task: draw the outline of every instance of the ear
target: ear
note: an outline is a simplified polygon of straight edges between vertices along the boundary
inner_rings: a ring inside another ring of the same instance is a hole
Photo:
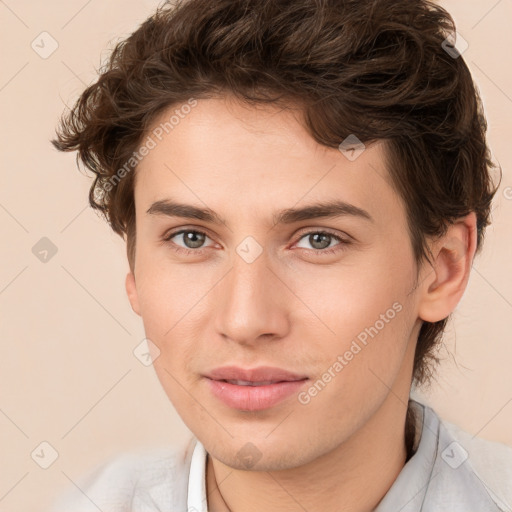
[[[445,235],[435,242],[432,251],[434,257],[433,268],[427,264],[422,279],[418,315],[423,321],[435,322],[446,318],[456,307],[462,297],[467,285],[476,249],[477,230],[476,225],[476,212],[472,213],[450,225]]]
[[[130,271],[126,277],[125,284],[126,292],[130,302],[132,309],[136,314],[140,316],[140,309],[138,300],[138,296],[136,287],[135,278],[134,274]]]

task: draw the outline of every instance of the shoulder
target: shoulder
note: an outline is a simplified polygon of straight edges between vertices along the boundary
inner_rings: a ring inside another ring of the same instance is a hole
[[[156,511],[171,504],[176,512],[186,509],[189,470],[191,458],[196,439],[193,437],[184,443],[169,447],[124,453],[107,460],[93,468],[90,472],[71,482],[67,489],[55,502],[51,512],[85,512],[101,510],[108,512],[131,512],[135,510]]]
[[[504,444],[477,437],[464,430],[457,425],[440,418],[432,408],[424,404],[415,404],[423,413],[423,432],[421,438],[425,437],[428,450],[421,454],[426,461],[429,474],[423,509],[427,512],[435,511],[441,507],[451,511],[481,510],[497,512],[510,512],[512,508],[512,448]]]
[[[456,447],[464,460],[463,464],[476,476],[494,502],[502,509],[508,511],[512,510],[512,447],[499,442],[488,440],[472,435],[458,426],[445,420],[441,420],[441,428],[446,434],[446,440],[457,443]],[[451,453],[446,450],[445,458]]]

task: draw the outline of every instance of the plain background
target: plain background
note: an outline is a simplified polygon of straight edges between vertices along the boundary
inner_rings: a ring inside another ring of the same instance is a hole
[[[182,441],[190,435],[163,392],[151,366],[145,367],[132,352],[144,337],[141,319],[132,312],[125,294],[124,279],[128,269],[124,243],[86,203],[91,179],[76,169],[75,154],[58,153],[49,142],[60,114],[96,76],[96,70],[115,41],[130,34],[158,6],[156,1],[49,0],[44,2],[21,0],[0,0],[2,62],[0,84],[0,98],[2,167],[0,175],[0,223],[2,246],[0,272],[1,349],[0,368],[0,443],[2,466],[0,481],[0,510],[8,512],[45,510],[62,490],[101,462],[121,452],[162,446]],[[512,45],[512,0],[451,0],[440,3],[454,16],[458,31],[470,45],[464,55],[482,95],[489,124],[489,143],[503,170],[503,180],[494,202],[493,223],[488,229],[482,254],[476,258],[468,288],[454,315],[440,353],[443,358],[437,382],[429,392],[414,393],[447,420],[457,424],[474,435],[512,445],[512,346],[510,332],[512,313],[511,257],[512,253],[512,154],[510,140],[512,129],[512,78],[510,52]],[[43,237],[48,238],[58,251],[43,263],[32,251]],[[51,40],[41,32],[48,32],[59,47],[45,59],[31,47],[33,40],[41,52],[51,50]],[[51,448],[41,442],[48,442],[59,456],[47,470],[39,466],[51,457]]]

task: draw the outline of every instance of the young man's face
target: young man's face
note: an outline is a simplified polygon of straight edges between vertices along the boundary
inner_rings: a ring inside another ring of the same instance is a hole
[[[272,108],[255,108],[222,99],[202,100],[160,141],[152,135],[157,144],[139,164],[135,189],[137,245],[134,275],[128,274],[127,289],[133,309],[142,316],[147,338],[161,351],[153,362],[160,381],[180,416],[213,457],[232,467],[245,468],[244,455],[253,455],[253,469],[282,469],[300,466],[334,449],[385,414],[405,413],[410,387],[415,344],[420,325],[418,292],[414,288],[416,272],[404,207],[390,183],[381,143],[366,148],[359,156],[316,144],[292,113]],[[224,365],[250,369],[266,366],[284,369],[305,381],[266,385],[265,389],[215,382],[206,376]],[[341,200],[369,214],[346,213],[333,217],[298,217],[274,224],[281,212]],[[212,211],[226,223],[207,220],[147,212],[156,201],[169,201]],[[172,107],[154,125],[167,121],[178,107]],[[185,230],[165,243],[165,236]]]

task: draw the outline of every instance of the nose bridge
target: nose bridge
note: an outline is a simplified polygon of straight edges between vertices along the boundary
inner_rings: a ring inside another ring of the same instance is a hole
[[[248,343],[255,341],[262,335],[279,337],[283,335],[287,328],[288,316],[284,305],[287,301],[281,296],[285,291],[271,268],[270,255],[262,248],[258,250],[253,241],[247,240],[240,244],[233,256],[231,270],[222,281],[219,291],[221,296],[216,312],[216,326],[218,333],[226,337],[239,342]]]

